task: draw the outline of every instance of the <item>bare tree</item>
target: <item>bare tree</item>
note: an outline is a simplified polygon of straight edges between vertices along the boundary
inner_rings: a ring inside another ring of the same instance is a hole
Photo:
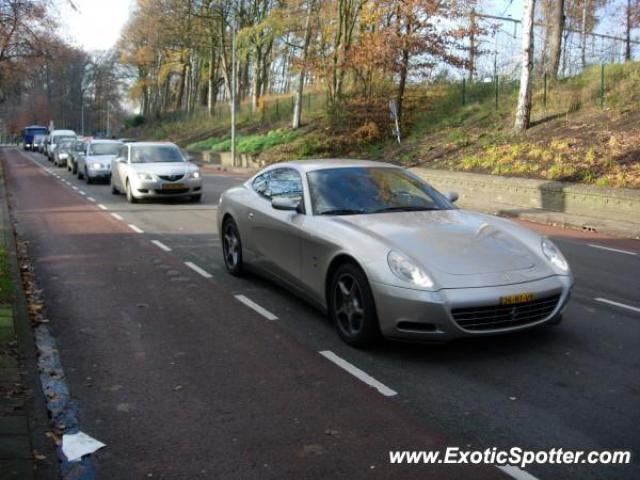
[[[292,128],[297,130],[301,125],[301,118],[303,94],[306,72],[306,65],[312,30],[312,24],[311,20],[315,4],[315,0],[310,0],[307,9],[304,32],[304,36],[302,48],[301,69],[299,75],[298,82],[296,87],[294,109],[292,123]]]
[[[519,132],[523,132],[528,129],[530,124],[531,104],[532,87],[531,82],[533,64],[534,42],[533,30],[534,24],[535,0],[525,0],[522,23],[523,28],[522,35],[522,63],[519,94],[518,99],[514,129]]]

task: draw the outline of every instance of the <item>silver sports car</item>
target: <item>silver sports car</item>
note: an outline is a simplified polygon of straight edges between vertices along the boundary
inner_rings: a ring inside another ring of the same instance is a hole
[[[365,346],[380,337],[411,340],[433,340],[504,333],[559,322],[569,299],[573,278],[567,262],[559,250],[550,240],[506,219],[458,209],[453,204],[458,197],[454,192],[444,195],[407,170],[390,164],[366,161],[321,160],[280,163],[266,168],[239,187],[228,190],[221,196],[218,213],[225,265],[231,274],[238,275],[248,268],[255,270],[285,285],[328,313],[344,341],[355,346]]]

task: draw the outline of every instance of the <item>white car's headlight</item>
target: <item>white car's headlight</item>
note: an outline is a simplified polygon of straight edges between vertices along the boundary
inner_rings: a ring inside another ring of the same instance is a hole
[[[422,288],[430,288],[434,286],[432,279],[419,267],[410,259],[404,255],[394,251],[390,251],[387,258],[389,267],[393,273],[395,275],[400,279]]]
[[[64,153],[60,153],[59,156],[60,159],[66,159],[68,158],[68,154]]]
[[[196,170],[197,171],[192,172],[191,174],[191,178],[198,179],[202,176],[201,175],[200,172]]]
[[[94,169],[102,169],[103,167],[101,163],[95,162],[91,164],[91,167]]]
[[[137,173],[137,178],[140,180],[153,181],[154,179],[154,178],[150,173],[140,172],[142,173]]]
[[[565,273],[569,271],[569,267],[568,263],[558,248],[547,238],[543,238],[541,242],[541,247],[543,252],[545,256],[550,262],[554,266],[561,271]]]

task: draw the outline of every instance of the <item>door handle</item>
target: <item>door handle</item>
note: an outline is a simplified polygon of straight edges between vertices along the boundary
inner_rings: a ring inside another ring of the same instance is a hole
[[[250,220],[253,220],[254,216],[254,213],[253,212],[249,212],[248,216]]]

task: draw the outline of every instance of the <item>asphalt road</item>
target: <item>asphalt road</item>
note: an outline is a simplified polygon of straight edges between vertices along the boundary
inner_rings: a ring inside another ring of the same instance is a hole
[[[225,273],[215,221],[218,194],[244,178],[206,173],[203,203],[163,202],[129,205],[123,196],[113,196],[106,185],[84,185],[64,169],[56,169],[40,155],[9,153],[5,162],[15,214],[34,255],[73,396],[78,399],[82,426],[110,446],[96,455],[99,469],[122,474],[111,478],[137,478],[146,473],[173,478],[210,477],[219,468],[217,478],[322,477],[429,478],[476,478],[491,471],[423,468],[390,469],[383,452],[392,448],[424,450],[434,445],[540,449],[561,448],[581,450],[625,449],[640,452],[640,349],[640,242],[532,225],[553,237],[571,264],[577,281],[563,324],[520,334],[440,345],[385,344],[371,351],[353,350],[342,343],[325,317],[284,290],[253,276],[239,280]],[[638,461],[629,466],[535,465],[526,470],[539,479],[640,478]],[[398,394],[387,399],[320,356],[319,351],[332,351]],[[270,322],[234,298],[241,294],[278,318]],[[238,452],[244,452],[244,465],[238,467]],[[184,263],[203,269],[207,279]],[[312,438],[319,431],[328,432],[324,438]],[[60,180],[35,165],[51,169]]]

